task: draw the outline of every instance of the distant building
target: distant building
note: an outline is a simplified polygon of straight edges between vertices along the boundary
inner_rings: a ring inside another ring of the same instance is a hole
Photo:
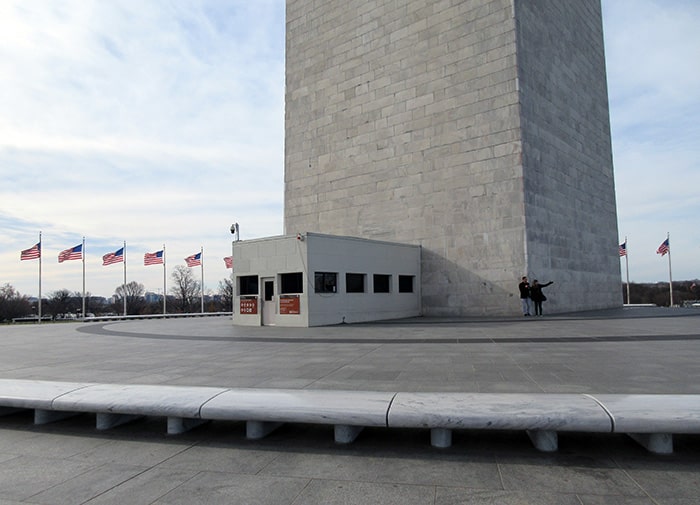
[[[152,292],[146,292],[144,296],[145,301],[150,304],[151,303],[162,303],[163,298],[161,294],[156,293]]]

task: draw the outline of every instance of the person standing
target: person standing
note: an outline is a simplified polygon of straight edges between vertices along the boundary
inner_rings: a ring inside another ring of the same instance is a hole
[[[519,289],[523,316],[530,316],[530,287],[527,276],[523,276],[519,285]]]
[[[535,315],[543,316],[542,309],[542,302],[548,300],[542,291],[542,288],[546,287],[554,283],[553,281],[543,284],[539,284],[536,278],[530,288],[530,297],[534,303]]]

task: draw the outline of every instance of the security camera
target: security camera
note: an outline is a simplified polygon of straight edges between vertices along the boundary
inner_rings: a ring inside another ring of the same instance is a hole
[[[236,232],[236,224],[234,224],[236,223],[232,224],[230,230],[231,234],[235,234]]]

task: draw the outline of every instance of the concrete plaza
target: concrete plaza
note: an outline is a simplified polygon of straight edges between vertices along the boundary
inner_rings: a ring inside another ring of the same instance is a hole
[[[652,455],[623,435],[560,434],[558,453],[537,453],[524,433],[455,431],[450,449],[431,448],[428,431],[367,428],[351,446],[335,445],[331,426],[286,425],[261,441],[246,440],[244,423],[212,422],[180,436],[166,436],[163,419],[148,418],[107,431],[95,431],[94,415],[82,415],[50,425],[33,426],[30,411],[0,418],[0,504],[240,504],[577,504],[695,504],[700,483],[700,436],[676,436],[673,456]],[[518,319],[432,319],[300,329],[234,327],[227,317],[1,326],[0,378],[142,384],[168,384],[236,387],[424,391],[638,393],[700,393],[700,309],[636,309]]]

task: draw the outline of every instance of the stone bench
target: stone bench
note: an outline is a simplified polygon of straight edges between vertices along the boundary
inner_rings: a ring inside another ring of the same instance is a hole
[[[597,401],[582,394],[441,393],[397,393],[388,415],[389,427],[426,428],[431,429],[431,444],[437,447],[447,447],[451,445],[451,430],[457,429],[496,430],[525,430],[538,450],[553,451],[557,449],[557,433],[563,431],[586,432],[612,432],[612,423],[610,417]]]
[[[673,451],[672,434],[700,434],[700,395],[684,394],[679,395],[671,394],[601,394],[589,396],[599,403],[610,414],[613,425],[613,432],[627,434],[649,450],[655,453],[667,454]]]
[[[53,401],[63,395],[89,386],[89,383],[58,382],[48,381],[24,380],[0,379],[0,412],[4,415],[9,414],[21,409],[34,409],[34,424],[43,424],[57,420],[65,416],[64,414],[53,410]]]
[[[282,389],[231,389],[212,399],[202,406],[200,417],[211,420],[237,420],[246,421],[247,438],[261,438],[283,423],[304,423],[334,425],[335,440],[339,443],[351,443],[364,427],[386,427],[387,412],[394,394],[390,392]]]
[[[44,424],[60,420],[81,413],[96,413],[96,428],[100,430],[108,429],[143,416],[167,417],[168,434],[182,433],[201,423],[199,410],[206,401],[228,390],[224,388],[155,385],[129,385],[0,379],[0,413],[7,414],[23,409],[34,409],[34,424]]]
[[[41,424],[56,421],[81,413],[95,413],[97,430],[109,429],[144,416],[167,417],[167,434],[178,434],[210,420],[246,421],[247,438],[262,438],[283,423],[304,423],[334,425],[335,439],[338,443],[351,443],[365,426],[386,427],[386,413],[394,393],[345,391],[265,389],[235,389],[208,387],[153,385],[125,385],[0,379],[0,407],[6,415],[20,409],[35,409],[34,423]]]
[[[434,393],[284,389],[225,388],[190,386],[105,384],[27,380],[0,379],[0,415],[33,408],[35,424],[48,423],[81,413],[95,413],[97,429],[107,429],[143,416],[166,417],[168,434],[180,434],[206,421],[245,421],[247,437],[255,439],[263,437],[283,423],[301,423],[333,425],[336,443],[351,443],[364,427],[421,428],[430,430],[432,446],[449,448],[453,430],[521,430],[526,432],[540,451],[553,451],[558,449],[558,432],[626,433],[654,453],[670,453],[673,449],[672,434],[700,434],[700,395],[611,394],[593,395],[584,394]]]
[[[97,430],[108,429],[145,416],[167,417],[167,434],[179,434],[199,425],[206,421],[201,418],[200,409],[206,402],[225,392],[227,388],[155,385],[136,385],[92,384],[86,387],[65,393],[54,400],[51,408],[57,411],[76,413],[93,413],[97,414],[96,425]]]

